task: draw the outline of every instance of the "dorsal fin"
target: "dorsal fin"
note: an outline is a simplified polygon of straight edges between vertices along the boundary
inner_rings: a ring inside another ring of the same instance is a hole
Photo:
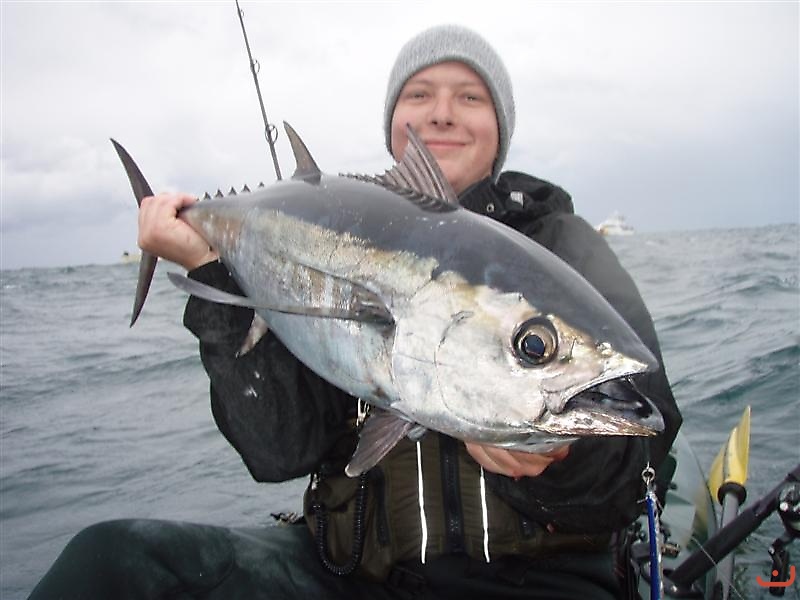
[[[419,187],[412,185],[411,189],[429,196],[443,200],[454,205],[458,205],[457,195],[444,175],[435,159],[411,126],[407,123],[406,128],[408,143],[404,151],[402,160],[386,174],[393,174],[399,178],[407,178],[407,181],[414,181]]]
[[[296,162],[296,169],[292,177],[294,179],[301,179],[310,183],[319,183],[322,174],[307,148],[296,132],[288,123],[284,121],[284,126],[294,154]]]
[[[457,195],[445,177],[435,159],[410,125],[406,125],[408,143],[403,153],[402,160],[384,174],[375,176],[347,175],[354,178],[375,183],[401,193],[425,209],[437,212],[443,212],[455,209],[458,205]]]
[[[451,212],[458,209],[458,205],[416,191],[410,188],[405,182],[401,181],[396,182],[389,178],[388,172],[384,175],[371,176],[348,173],[339,175],[341,176],[359,180],[378,185],[395,193],[403,197],[423,210],[428,212],[441,213]]]

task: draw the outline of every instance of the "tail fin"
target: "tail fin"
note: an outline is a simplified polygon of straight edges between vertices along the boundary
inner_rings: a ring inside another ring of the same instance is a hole
[[[141,311],[148,293],[156,266],[158,257],[143,251],[141,256],[137,286],[130,326],[135,323]],[[133,192],[139,206],[144,197],[153,195],[150,187],[136,164],[125,149],[113,139],[110,139],[122,162],[130,181]]]

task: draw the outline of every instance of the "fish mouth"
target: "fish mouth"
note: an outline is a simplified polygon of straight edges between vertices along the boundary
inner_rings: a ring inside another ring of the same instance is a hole
[[[574,437],[591,436],[654,436],[664,430],[664,422],[661,414],[652,402],[636,386],[632,380],[625,378],[606,381],[589,388],[577,394],[568,400],[563,411],[557,414],[546,412],[536,424],[536,429],[553,435]]]

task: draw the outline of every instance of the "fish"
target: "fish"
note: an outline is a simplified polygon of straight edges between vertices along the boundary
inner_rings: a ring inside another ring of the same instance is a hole
[[[407,128],[409,142],[401,160],[381,175],[323,174],[293,127],[283,123],[298,165],[292,177],[248,193],[199,201],[178,214],[216,250],[244,295],[229,294],[176,273],[167,274],[173,283],[190,294],[217,302],[249,307],[255,310],[254,331],[271,330],[297,359],[326,380],[371,407],[346,473],[354,477],[370,469],[405,436],[416,439],[430,429],[462,440],[529,452],[548,452],[588,435],[652,436],[663,430],[663,419],[654,404],[636,389],[633,376],[658,369],[657,360],[629,325],[596,289],[564,261],[526,236],[490,218],[464,209],[427,148],[411,127]],[[137,165],[124,148],[112,139],[138,201],[152,192]],[[157,258],[144,253],[131,325],[142,309]]]

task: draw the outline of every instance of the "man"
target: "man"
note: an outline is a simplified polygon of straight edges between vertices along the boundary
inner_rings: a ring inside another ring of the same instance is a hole
[[[278,481],[314,474],[304,502],[308,524],[254,530],[234,530],[196,525],[146,521],[123,521],[98,524],[78,534],[34,592],[33,598],[48,597],[57,589],[64,597],[347,598],[612,598],[620,594],[608,539],[637,515],[641,472],[647,461],[657,464],[664,458],[681,422],[663,369],[638,378],[637,386],[655,402],[665,417],[666,432],[654,440],[629,438],[585,439],[551,454],[536,455],[459,441],[430,432],[417,444],[404,439],[374,468],[357,480],[342,473],[356,440],[356,399],[324,381],[293,357],[271,332],[247,355],[236,354],[252,319],[252,311],[190,298],[184,323],[199,338],[201,358],[210,378],[213,417],[257,481]],[[489,216],[524,233],[563,258],[599,289],[661,361],[653,324],[634,285],[601,237],[585,221],[573,215],[570,197],[562,189],[522,173],[501,173],[514,128],[515,110],[510,79],[496,51],[476,33],[457,26],[431,28],[412,39],[401,49],[389,79],[385,109],[386,146],[398,161],[407,147],[406,124],[412,125],[429,149],[465,208]],[[175,215],[195,199],[185,194],[162,194],[142,201],[139,242],[142,249],[185,266],[192,278],[232,292],[238,288],[212,248]]]

